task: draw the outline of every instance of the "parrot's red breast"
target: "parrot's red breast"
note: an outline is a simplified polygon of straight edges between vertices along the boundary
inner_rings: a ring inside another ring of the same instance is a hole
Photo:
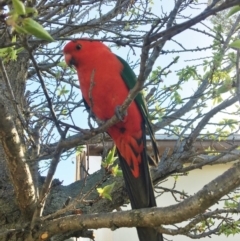
[[[66,63],[73,62],[77,72],[83,97],[91,109],[95,116],[101,120],[106,121],[115,115],[116,107],[122,105],[128,94],[129,90],[121,77],[121,73],[123,69],[123,65],[115,55],[110,50],[107,46],[98,41],[80,40],[69,42],[64,49]],[[118,149],[131,168],[132,172],[135,177],[138,177],[139,173],[139,164],[141,160],[140,154],[143,148],[142,137],[142,116],[135,102],[133,102],[128,109],[128,110],[123,122],[120,122],[109,128],[107,131],[113,139]]]

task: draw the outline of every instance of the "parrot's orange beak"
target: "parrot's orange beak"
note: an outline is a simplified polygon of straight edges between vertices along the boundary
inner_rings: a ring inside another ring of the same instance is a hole
[[[65,62],[66,62],[68,66],[70,66],[75,65],[75,61],[72,57],[71,54],[68,54],[64,53]]]

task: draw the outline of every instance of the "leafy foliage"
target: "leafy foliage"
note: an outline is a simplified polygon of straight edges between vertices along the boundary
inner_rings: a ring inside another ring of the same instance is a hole
[[[100,197],[108,199],[112,201],[111,193],[114,187],[115,183],[115,182],[109,185],[104,186],[106,187],[101,188],[97,188],[97,190],[99,194]]]
[[[28,7],[26,8],[24,4],[19,0],[12,0],[13,10],[9,13],[9,17],[7,18],[6,22],[11,26],[19,33],[24,35],[29,34],[41,39],[43,39],[49,41],[54,41],[50,34],[37,22],[30,17],[28,16],[31,15],[35,17],[38,15],[37,9],[36,8]]]

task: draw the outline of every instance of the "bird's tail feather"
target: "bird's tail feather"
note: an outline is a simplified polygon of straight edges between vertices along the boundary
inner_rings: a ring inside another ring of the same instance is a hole
[[[122,169],[125,182],[132,208],[135,209],[154,207],[156,206],[156,202],[152,183],[150,175],[149,167],[148,162],[148,158],[145,147],[141,154],[141,161],[139,165],[140,174],[137,178],[133,176],[131,169],[126,161],[121,155],[118,150],[118,154],[120,162]],[[151,228],[137,228],[138,235],[140,241],[163,241],[163,237],[161,233],[158,233],[155,229]],[[143,143],[146,147],[146,139],[143,133]]]

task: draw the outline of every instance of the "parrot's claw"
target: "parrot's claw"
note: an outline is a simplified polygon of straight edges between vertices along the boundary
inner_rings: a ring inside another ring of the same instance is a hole
[[[127,111],[124,112],[123,115],[120,113],[120,106],[116,106],[115,111],[115,113],[117,117],[120,121],[124,121],[126,114],[127,116]]]

